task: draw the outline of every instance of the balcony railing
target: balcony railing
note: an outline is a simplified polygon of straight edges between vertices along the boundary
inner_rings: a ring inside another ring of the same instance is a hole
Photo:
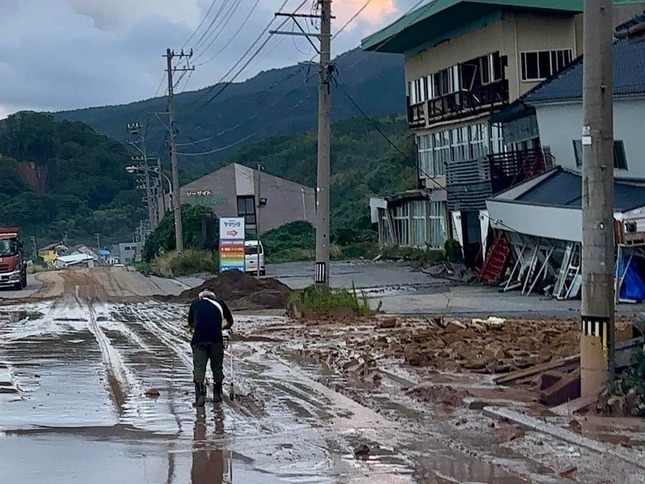
[[[531,149],[529,150],[514,151],[503,153],[488,155],[490,166],[490,177],[492,192],[493,195],[512,187],[532,177],[540,174],[550,169],[554,166],[554,161],[552,155],[545,155],[541,149]]]
[[[508,103],[510,98],[508,80],[501,80],[493,83],[479,86],[469,91],[463,90],[412,105],[408,102],[408,119],[410,128],[422,127],[436,122],[455,119],[479,113]]]
[[[410,105],[408,99],[408,121],[410,129],[424,127],[426,124],[425,109],[426,103],[424,102],[413,105]]]

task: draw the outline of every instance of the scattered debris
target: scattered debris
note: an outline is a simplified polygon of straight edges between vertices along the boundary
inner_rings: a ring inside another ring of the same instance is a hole
[[[145,395],[146,396],[149,398],[157,398],[160,396],[160,392],[156,389],[152,388],[154,389],[150,389],[146,390]]]
[[[357,459],[363,460],[367,460],[371,451],[369,447],[365,444],[363,444],[354,450],[354,457]]]

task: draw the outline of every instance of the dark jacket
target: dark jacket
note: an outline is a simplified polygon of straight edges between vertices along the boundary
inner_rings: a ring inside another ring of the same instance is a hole
[[[229,328],[233,323],[233,319],[231,311],[223,301],[219,300],[215,300],[221,307],[224,313],[222,318],[222,313],[217,306],[207,299],[196,300],[191,304],[188,315],[188,325],[194,330],[191,344],[202,343],[222,342],[223,319],[227,322]]]

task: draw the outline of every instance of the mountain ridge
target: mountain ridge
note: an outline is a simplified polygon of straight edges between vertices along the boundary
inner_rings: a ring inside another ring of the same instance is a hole
[[[317,121],[317,65],[300,64],[261,72],[246,81],[229,85],[217,84],[200,90],[183,92],[175,96],[177,137],[182,168],[188,171],[214,170],[222,166],[239,149],[267,138],[302,133],[315,128]],[[361,115],[343,91],[347,92],[368,116],[380,117],[403,114],[405,108],[403,62],[401,55],[369,53],[355,49],[336,58],[334,63],[342,89],[332,84],[332,122]],[[166,97],[157,97],[126,104],[87,108],[53,113],[55,118],[86,122],[99,132],[122,142],[129,140],[125,125],[134,122],[145,124],[151,113],[165,112]],[[148,149],[152,156],[165,151],[165,127],[151,116],[148,135]],[[202,109],[195,109],[217,94],[215,98]],[[206,153],[197,157],[193,153]]]

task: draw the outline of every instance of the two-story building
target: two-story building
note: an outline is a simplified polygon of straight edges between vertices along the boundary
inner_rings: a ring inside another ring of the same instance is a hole
[[[520,288],[526,292],[547,286],[554,296],[565,299],[578,296],[581,281],[582,197],[583,58],[581,58],[566,70],[538,87],[492,117],[492,121],[502,128],[510,144],[518,137],[533,140],[554,156],[555,168],[490,198],[487,203],[491,225],[499,233],[492,248],[499,246],[499,260],[508,257],[506,288]],[[645,300],[645,198],[645,162],[643,158],[645,118],[645,41],[640,37],[636,39],[624,38],[614,43],[614,141],[613,160],[615,181],[614,200],[615,234],[617,243],[616,286],[618,295],[624,299]],[[629,23],[645,30],[645,13],[639,23]]]
[[[467,263],[476,265],[485,253],[488,222],[485,212],[487,198],[551,167],[551,159],[534,140],[520,140],[507,148],[500,126],[488,123],[490,116],[570,65],[582,52],[582,22],[583,0],[436,0],[407,14],[392,24],[362,41],[363,50],[404,54],[409,127],[416,135],[419,181],[418,189],[383,199],[372,198],[373,223],[378,221],[381,243],[418,247],[441,248],[447,239],[454,238],[461,243]]]

